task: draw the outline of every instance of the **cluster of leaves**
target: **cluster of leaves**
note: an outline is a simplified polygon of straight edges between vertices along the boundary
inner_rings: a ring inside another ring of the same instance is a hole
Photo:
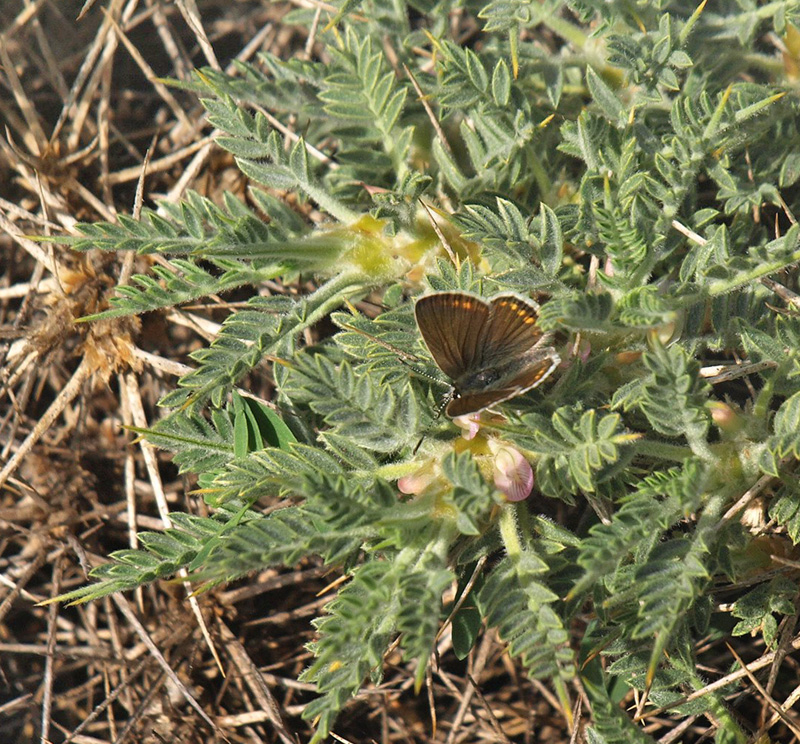
[[[800,540],[800,494],[793,471],[800,451],[800,320],[766,278],[791,275],[800,256],[797,179],[798,105],[781,87],[785,71],[756,41],[772,33],[795,49],[800,3],[647,4],[585,0],[493,0],[477,12],[475,41],[466,47],[451,40],[445,2],[344,2],[333,26],[316,37],[326,53],[313,60],[267,55],[231,76],[205,69],[192,84],[240,169],[269,192],[253,187],[251,208],[229,197],[222,208],[192,194],[178,207],[109,225],[85,225],[77,247],[160,252],[168,263],[123,289],[107,314],[142,313],[272,279],[316,278],[318,289],[297,299],[257,296],[227,318],[217,340],[194,356],[197,367],[162,404],[176,409],[146,436],[174,452],[182,469],[199,474],[213,518],[177,516],[166,534],[142,536],[143,550],[120,553],[71,599],[93,598],[185,569],[213,584],[312,555],[345,568],[351,578],[317,623],[316,659],[304,675],[321,693],[305,710],[324,738],[341,708],[368,676],[379,680],[384,652],[395,640],[422,677],[443,615],[442,596],[455,582],[461,588],[482,557],[471,622],[456,620],[456,646],[467,650],[481,620],[496,628],[532,675],[551,679],[568,707],[565,680],[580,673],[595,709],[597,741],[647,741],[611,701],[613,683],[647,691],[655,705],[668,705],[701,684],[695,661],[695,640],[728,627],[709,592],[763,568],[753,537],[728,510],[764,473],[775,478],[770,514],[782,540]],[[450,422],[433,417],[442,390],[415,326],[409,295],[424,290],[421,274],[430,290],[539,293],[542,329],[566,336],[557,381],[503,406],[504,422],[486,423],[485,436],[519,448],[535,465],[539,497],[590,507],[574,530],[531,515],[540,505],[508,505],[485,476],[487,456],[476,449],[456,454],[458,434]],[[734,604],[735,634],[761,629],[768,644],[776,641],[777,616],[792,612],[786,580],[765,580]],[[703,377],[701,366],[738,357],[761,363],[754,389],[733,386],[727,403]],[[239,379],[274,358],[280,415],[231,391]],[[578,667],[570,620],[589,602],[596,616],[580,652],[614,661]],[[745,736],[713,693],[675,715],[711,710],[733,741]],[[274,197],[277,189],[311,201],[329,220],[315,227]],[[303,348],[301,333],[329,315],[340,330],[316,347]],[[386,310],[373,320],[341,309],[377,289]],[[427,468],[432,485],[412,498],[399,498],[396,480]],[[264,515],[257,503],[287,497],[293,505]],[[284,20],[311,28],[314,13],[297,9]]]

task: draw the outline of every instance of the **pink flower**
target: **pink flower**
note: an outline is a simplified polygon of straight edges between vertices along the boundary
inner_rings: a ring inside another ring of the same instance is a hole
[[[463,430],[462,437],[466,440],[472,440],[478,433],[480,429],[480,412],[476,412],[454,418],[453,421],[457,426]]]
[[[712,421],[724,432],[728,434],[736,434],[742,429],[744,424],[737,411],[728,404],[721,401],[714,401],[707,404],[707,408],[710,410]]]
[[[494,455],[493,477],[496,488],[505,494],[508,501],[516,502],[526,499],[532,491],[534,480],[533,470],[530,464],[517,449],[507,444],[498,442],[490,442],[490,448]]]
[[[435,478],[434,468],[431,463],[426,463],[423,467],[411,474],[400,478],[397,482],[398,489],[401,493],[409,495],[417,495],[421,493],[432,483]]]

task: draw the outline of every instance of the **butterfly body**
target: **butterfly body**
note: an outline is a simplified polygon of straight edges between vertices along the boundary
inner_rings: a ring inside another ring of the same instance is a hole
[[[437,365],[452,381],[452,397],[446,408],[447,416],[454,417],[476,412],[519,395],[537,386],[551,374],[561,360],[554,349],[546,345],[548,339],[537,326],[537,309],[529,300],[510,293],[499,294],[488,300],[463,292],[439,292],[418,299],[415,309],[416,320],[424,341]]]

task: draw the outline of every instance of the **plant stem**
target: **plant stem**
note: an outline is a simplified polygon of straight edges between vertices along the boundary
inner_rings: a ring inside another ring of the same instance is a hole
[[[507,503],[503,506],[500,514],[499,525],[501,535],[506,551],[510,558],[515,559],[519,559],[522,554],[522,548],[517,527],[517,523],[516,504]]]

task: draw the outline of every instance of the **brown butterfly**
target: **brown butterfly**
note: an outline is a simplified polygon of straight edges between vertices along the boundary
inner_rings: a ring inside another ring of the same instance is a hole
[[[445,409],[447,416],[455,417],[479,411],[522,394],[543,382],[561,361],[554,348],[544,345],[548,340],[537,325],[537,310],[530,301],[511,293],[499,294],[488,300],[463,292],[439,292],[422,297],[417,301],[415,309],[416,321],[426,345],[437,365],[452,381],[451,397]]]

